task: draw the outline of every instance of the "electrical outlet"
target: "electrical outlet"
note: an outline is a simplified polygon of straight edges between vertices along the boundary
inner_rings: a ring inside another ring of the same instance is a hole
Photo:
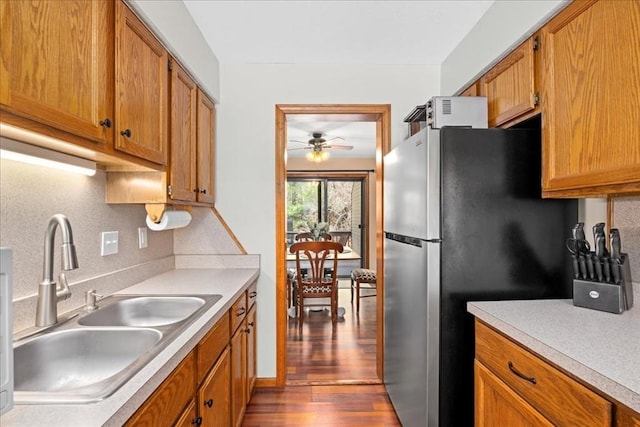
[[[139,227],[138,230],[138,243],[139,249],[146,248],[148,247],[147,232],[147,228],[145,227]]]
[[[118,253],[118,231],[112,231],[108,232],[101,232],[101,256],[116,254]]]

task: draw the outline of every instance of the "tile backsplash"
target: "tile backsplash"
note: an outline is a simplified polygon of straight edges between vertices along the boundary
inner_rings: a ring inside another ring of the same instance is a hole
[[[623,198],[615,198],[613,206],[613,221],[614,227],[620,230],[622,242],[622,251],[628,254],[631,264],[631,276],[636,287],[640,286],[640,197],[627,197]]]

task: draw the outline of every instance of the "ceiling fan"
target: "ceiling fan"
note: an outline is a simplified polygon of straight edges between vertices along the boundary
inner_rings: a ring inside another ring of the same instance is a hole
[[[344,139],[340,137],[331,138],[327,140],[322,132],[312,132],[312,138],[305,142],[297,140],[289,140],[292,142],[307,144],[307,147],[292,148],[287,151],[298,150],[310,150],[305,156],[309,161],[321,162],[327,160],[329,157],[329,152],[325,151],[330,149],[341,150],[352,150],[354,146],[348,145],[338,145],[333,143],[344,141]]]

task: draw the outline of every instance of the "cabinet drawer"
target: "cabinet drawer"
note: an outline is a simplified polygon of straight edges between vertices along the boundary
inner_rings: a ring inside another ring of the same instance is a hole
[[[486,366],[546,417],[556,425],[563,426],[610,426],[612,419],[612,404],[560,371],[483,324],[476,321],[476,358]]]
[[[230,331],[231,335],[243,321],[245,317],[247,312],[247,308],[246,293],[242,293],[238,298],[231,308],[230,313],[231,318],[230,320],[231,324]]]
[[[198,383],[201,383],[221,353],[227,345],[230,339],[230,325],[228,313],[223,316],[201,341],[198,345],[197,358],[197,367]]]
[[[252,283],[247,290],[247,309],[249,310],[254,306],[257,299],[257,282]]]

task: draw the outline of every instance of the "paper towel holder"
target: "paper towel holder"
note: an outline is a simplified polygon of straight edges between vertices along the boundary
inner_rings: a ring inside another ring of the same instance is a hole
[[[168,205],[161,203],[156,204],[145,204],[145,209],[149,218],[156,223],[160,223],[162,216],[167,209]],[[172,206],[174,209],[177,208],[181,210],[185,210],[189,212],[191,211],[191,206],[185,206]]]

